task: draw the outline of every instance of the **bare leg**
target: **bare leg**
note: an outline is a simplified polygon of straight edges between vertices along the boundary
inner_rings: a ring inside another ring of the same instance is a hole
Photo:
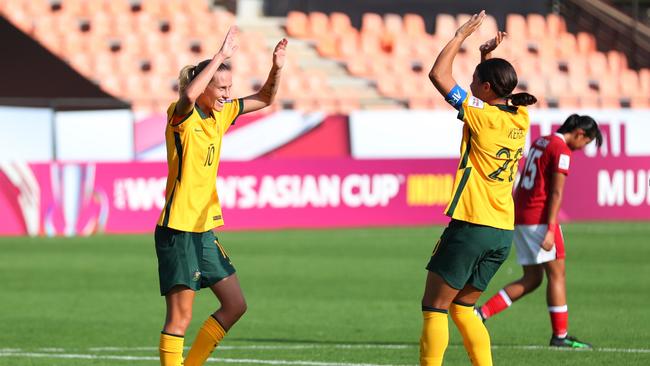
[[[442,310],[448,310],[451,303],[460,291],[453,288],[447,284],[443,278],[434,272],[428,271],[424,294],[422,300],[422,306],[431,307]]]
[[[236,274],[234,274],[218,282],[210,287],[213,292],[220,302],[222,306],[212,314],[224,329],[226,331],[230,329],[241,317],[247,311],[247,305]]]
[[[544,272],[541,265],[525,265],[523,268],[523,277],[511,283],[504,287],[504,291],[508,294],[508,296],[513,302],[538,288],[542,281]]]
[[[547,304],[550,306],[562,306],[567,304],[566,297],[566,287],[565,264],[565,259],[559,259],[544,263],[544,267],[548,279],[547,290]]]
[[[184,336],[186,330],[190,323],[192,316],[192,308],[195,295],[195,292],[187,287],[179,285],[172,288],[169,293],[165,295],[166,305],[167,310],[165,324],[163,330],[165,333],[179,336]]]

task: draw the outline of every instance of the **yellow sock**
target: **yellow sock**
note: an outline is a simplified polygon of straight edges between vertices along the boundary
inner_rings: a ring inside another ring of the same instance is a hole
[[[464,344],[470,358],[472,365],[477,366],[492,366],[492,360],[490,344],[490,338],[487,330],[483,323],[474,313],[473,306],[466,306],[452,303],[450,307],[449,312],[454,322],[462,335]]]
[[[181,366],[183,363],[183,356],[182,358],[184,337],[172,335],[161,333],[159,344],[159,351],[161,366]]]
[[[430,311],[432,308],[423,309],[423,326],[422,335],[420,341],[420,366],[438,366],[442,365],[444,354],[447,347],[449,338],[448,319],[446,311],[442,310],[434,311]]]
[[[185,360],[185,366],[202,366],[218,344],[225,336],[226,332],[213,316],[210,316],[204,323],[192,345]]]

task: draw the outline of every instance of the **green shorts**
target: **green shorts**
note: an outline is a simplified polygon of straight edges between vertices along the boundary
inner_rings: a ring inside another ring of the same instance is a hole
[[[426,268],[439,275],[452,287],[459,290],[463,288],[468,284],[484,292],[489,282],[501,265],[507,258],[511,247],[514,231],[485,226],[457,220],[452,220],[444,231],[433,252],[430,260]]]
[[[212,231],[207,231],[202,233],[186,232],[165,227],[157,226],[155,232],[155,245],[158,262],[158,267],[161,295],[164,295],[177,285],[184,285],[195,291],[210,286],[235,273],[235,269],[225,251]]]

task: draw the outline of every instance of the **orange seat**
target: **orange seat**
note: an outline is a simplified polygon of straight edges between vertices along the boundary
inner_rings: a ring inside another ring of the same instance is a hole
[[[639,78],[637,72],[633,70],[624,70],[620,75],[620,81],[621,95],[626,97],[630,97],[635,95],[639,95],[640,87]]]
[[[359,35],[355,28],[350,28],[347,34],[338,37],[337,45],[338,47],[337,52],[337,56],[344,61],[346,61],[355,56],[359,51]]]
[[[310,38],[317,39],[329,33],[329,19],[327,15],[321,12],[311,12],[309,15],[309,30]]]
[[[308,37],[309,33],[308,24],[308,18],[305,13],[294,11],[288,13],[286,21],[286,29],[289,36],[299,38],[304,38]]]
[[[317,46],[316,48],[320,56],[331,58],[338,56],[337,37],[335,34],[330,33],[328,34],[321,34],[317,41]]]
[[[597,77],[607,72],[609,68],[607,58],[604,53],[600,52],[593,52],[587,56],[589,61],[587,64],[588,68],[588,73],[592,76]]]
[[[377,82],[377,88],[378,92],[384,96],[394,98],[403,97],[402,88],[402,84],[403,80],[398,77],[392,75],[386,74],[379,74]]]
[[[554,38],[561,34],[566,32],[566,23],[563,17],[557,14],[552,13],[548,14],[546,19],[547,25],[548,37]]]
[[[488,39],[496,36],[498,30],[498,25],[495,18],[489,14],[484,20],[478,31],[480,36],[481,42],[483,42]]]
[[[450,39],[455,34],[456,28],[456,21],[453,15],[445,14],[437,14],[435,21],[435,28],[434,34],[437,38],[446,39]]]
[[[576,38],[578,51],[582,54],[588,54],[592,53],[596,51],[596,40],[594,35],[590,33],[583,32],[579,32]]]
[[[416,14],[409,13],[404,15],[403,24],[404,22],[404,29],[407,35],[416,38],[426,34],[426,29],[424,21],[420,15]]]
[[[607,56],[609,68],[609,71],[616,74],[619,73],[628,68],[627,60],[626,56],[622,53],[618,51],[610,50],[612,51],[607,52]]]
[[[529,39],[542,39],[547,37],[547,31],[546,20],[543,15],[537,14],[527,14],[527,33]]]
[[[379,14],[373,13],[364,13],[362,17],[362,21],[361,32],[363,34],[374,34],[378,37],[382,35],[384,31],[384,27],[382,18]]]
[[[346,59],[346,66],[347,70],[351,75],[356,76],[365,76],[369,75],[369,71],[367,66],[365,57],[362,55],[356,55],[356,56]]]
[[[349,32],[353,30],[356,32],[356,29],[353,29],[351,23],[350,19],[347,14],[339,12],[332,12],[329,17],[330,23],[330,30],[339,35],[345,35],[349,33]]]
[[[508,14],[506,18],[506,31],[508,34],[509,38],[514,39],[527,39],[527,27],[525,17],[519,14]]]
[[[365,32],[367,33],[361,33],[360,38],[360,50],[364,55],[372,57],[376,56],[379,57],[383,56],[381,47],[380,38],[380,34],[371,33]]]

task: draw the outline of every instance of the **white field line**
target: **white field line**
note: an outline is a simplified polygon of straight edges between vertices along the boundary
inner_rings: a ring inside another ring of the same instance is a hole
[[[84,359],[105,360],[128,361],[158,361],[159,357],[143,356],[128,356],[106,355],[78,354],[39,353],[22,353],[4,352],[0,351],[0,357],[38,358]],[[282,360],[239,359],[221,358],[209,358],[208,362],[235,363],[243,363],[273,365],[293,365],[316,366],[416,366],[414,365],[401,365],[379,364],[357,363],[321,362],[316,361]]]
[[[292,344],[250,345],[222,345],[217,348],[220,350],[285,350],[308,349],[417,349],[419,345],[389,344]],[[92,353],[99,352],[158,352],[158,347],[93,347],[85,349],[75,349],[75,351],[84,350]],[[492,345],[492,349],[536,350],[561,351],[575,351],[580,349],[561,348],[538,345]],[[618,353],[650,353],[650,349],[646,348],[617,348],[606,347],[602,348],[596,348],[593,352]],[[61,348],[38,348],[35,353],[51,354],[64,353],[68,350]],[[18,348],[0,348],[0,354],[19,353],[29,353],[32,351]],[[463,347],[460,345],[449,345],[449,348],[458,348]]]

